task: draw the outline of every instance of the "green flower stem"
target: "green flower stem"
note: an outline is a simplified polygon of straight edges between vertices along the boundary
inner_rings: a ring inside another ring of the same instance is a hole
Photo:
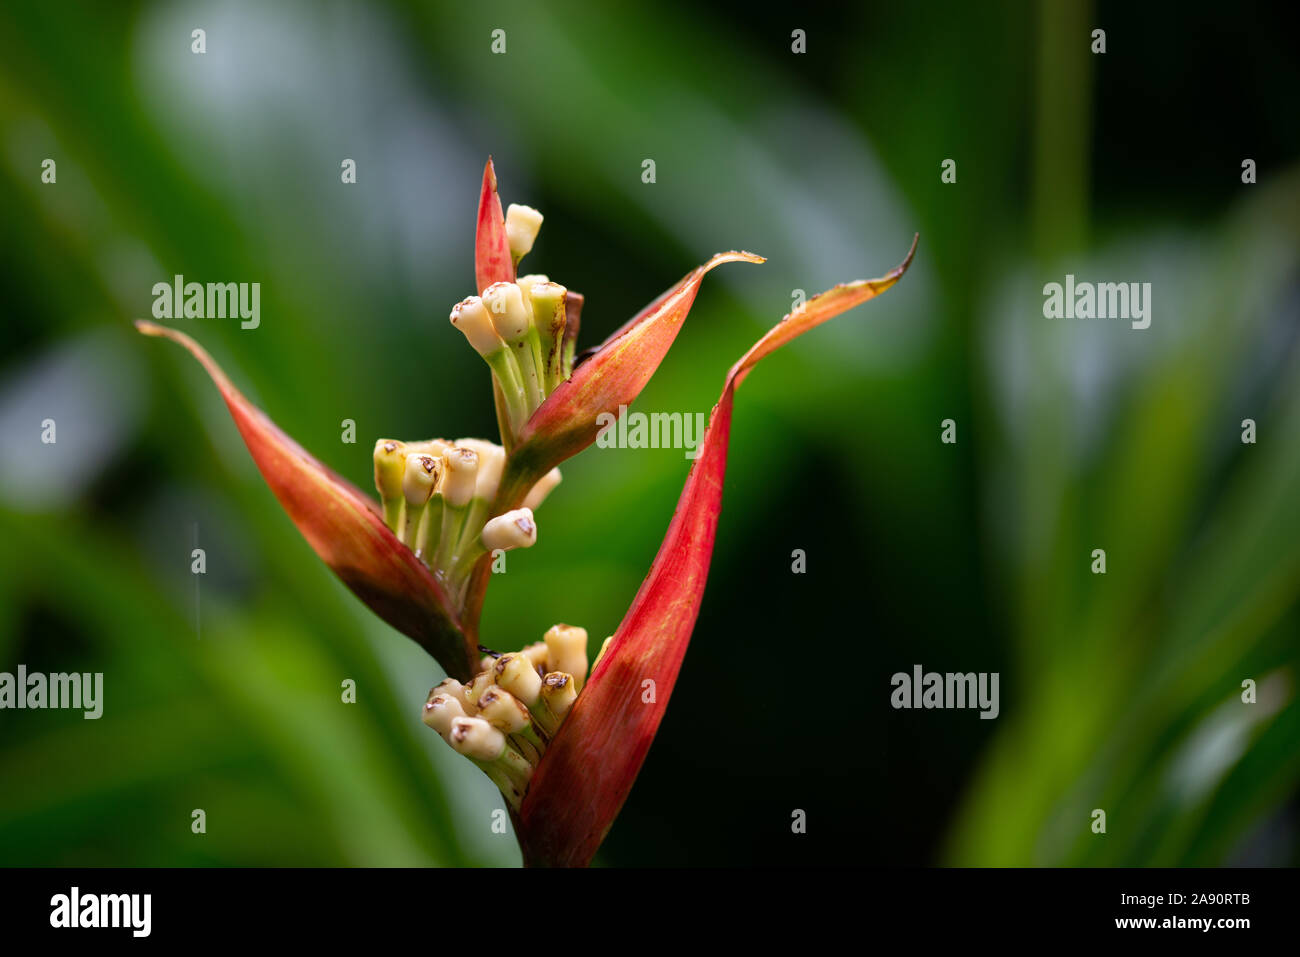
[[[504,347],[484,357],[497,380],[509,420],[511,438],[517,433],[531,414],[528,410],[526,393],[521,372],[510,347]]]
[[[394,534],[400,536],[402,527],[405,501],[401,495],[396,497],[384,499],[383,504],[383,511],[385,523]]]
[[[529,416],[543,401],[543,388],[542,371],[539,367],[540,359],[540,342],[537,337],[536,329],[530,326],[523,336],[509,343],[513,355],[518,364],[526,398],[526,406]]]
[[[418,532],[415,547],[417,556],[429,563],[432,551],[436,549],[441,539],[441,527],[444,504],[441,496],[435,494],[430,500],[424,512],[423,521]]]
[[[419,537],[422,527],[422,522],[428,505],[428,501],[416,504],[408,504],[405,514],[403,526],[402,541],[414,552],[420,557],[418,546]]]
[[[458,506],[443,500],[440,537],[431,566],[437,569],[449,580],[451,576],[451,561],[452,551],[461,533],[469,506]]]
[[[486,519],[491,503],[487,499],[475,497],[470,503],[459,536],[452,549],[448,571],[454,577],[465,567],[472,567],[473,562],[482,552],[479,536]]]

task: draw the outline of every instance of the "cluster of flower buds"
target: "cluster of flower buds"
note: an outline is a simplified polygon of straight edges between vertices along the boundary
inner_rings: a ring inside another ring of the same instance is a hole
[[[587,632],[582,628],[558,623],[546,632],[543,640],[512,654],[487,653],[481,662],[481,670],[467,686],[450,677],[432,689],[423,709],[423,723],[437,731],[455,750],[473,760],[495,783],[515,810],[519,809],[535,767],[573,705],[588,675]]]
[[[525,275],[512,282],[497,282],[454,306],[449,318],[491,368],[504,436],[516,436],[526,421],[558,385],[570,378],[579,323],[575,306],[578,298],[543,275]],[[532,247],[542,221],[542,214],[529,207],[511,204],[504,219],[511,252],[515,265]]]
[[[489,519],[489,511],[497,492],[505,460],[504,448],[487,441],[463,438],[454,442],[438,439],[414,442],[380,439],[374,449],[375,480],[386,524],[437,577],[457,603],[462,603],[473,567],[483,555],[496,551],[530,547],[537,540],[533,512],[560,480],[559,470],[555,468],[534,486],[522,507]]]

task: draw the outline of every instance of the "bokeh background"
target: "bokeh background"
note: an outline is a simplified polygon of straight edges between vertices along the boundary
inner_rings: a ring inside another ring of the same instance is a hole
[[[516,865],[514,837],[491,834],[492,786],[419,723],[419,707],[441,672],[417,647],[371,616],[318,561],[265,488],[208,380],[183,352],[130,330],[168,277],[261,283],[262,327],[179,319],[278,423],[337,471],[368,487],[373,439],[496,434],[487,371],[445,318],[472,285],[472,226],[482,162],[494,154],[505,199],[541,207],[547,220],[527,265],[587,294],[582,343],[592,344],[716,249],[753,248],[769,263],[716,270],[639,409],[707,413],[730,363],[804,292],[887,271],[921,232],[917,262],[895,291],[770,358],[741,390],[712,577],[679,686],[641,776],[598,864],[1296,864],[1300,843],[1300,375],[1300,77],[1295,16],[1248,4],[852,4],[837,12],[774,6],[246,2],[5,5],[0,17],[0,338],[0,670],[105,672],[105,713],[0,711],[0,864]],[[555,620],[585,624],[595,641],[614,630],[655,553],[689,466],[681,452],[591,449],[564,466],[565,480],[540,513],[541,540],[490,587],[483,637],[502,649],[533,641]],[[1152,282],[1153,326],[1043,319],[1041,286],[1071,272],[1082,280]],[[912,668],[1001,673],[1001,715],[891,709],[889,676]],[[209,569],[196,588],[189,560],[197,543]],[[1090,574],[1092,548],[1107,549],[1107,575]],[[957,445],[939,443],[943,418],[957,421]],[[340,184],[342,159],[357,161],[358,183]],[[40,443],[42,419],[57,420],[57,444]],[[808,833],[791,834],[791,810],[807,811]],[[1107,53],[1088,52],[1095,27],[1107,30]],[[1241,419],[1257,421],[1258,443],[1241,443]],[[1242,159],[1258,163],[1258,184],[1241,183]],[[807,31],[807,54],[791,53],[791,30]],[[1090,832],[1093,808],[1107,811],[1107,834]],[[206,810],[207,834],[191,834],[192,809]],[[44,158],[57,160],[57,184],[40,182]],[[206,30],[206,55],[191,53],[192,29]],[[806,550],[807,573],[791,574],[792,550]],[[957,160],[957,183],[940,183],[945,158]]]

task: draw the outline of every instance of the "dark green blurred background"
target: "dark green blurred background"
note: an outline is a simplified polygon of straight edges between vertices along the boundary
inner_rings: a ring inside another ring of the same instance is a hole
[[[915,266],[896,290],[768,360],[740,392],[713,573],[679,685],[643,773],[597,861],[607,864],[1295,864],[1300,846],[1300,546],[1300,125],[1296,22],[1248,4],[855,4],[837,13],[693,5],[242,3],[8,4],[0,15],[0,283],[6,308],[0,376],[0,670],[105,672],[104,718],[65,711],[0,711],[0,864],[514,864],[514,838],[490,833],[493,787],[419,723],[419,706],[441,672],[417,647],[372,617],[317,560],[264,486],[208,380],[181,351],[130,331],[164,280],[261,282],[262,327],[178,319],[277,422],[329,465],[367,488],[375,437],[496,436],[486,368],[445,320],[450,305],[472,291],[472,223],[483,160],[494,154],[505,200],[539,206],[547,220],[527,266],[586,293],[582,345],[591,345],[713,251],[746,247],[770,257],[766,266],[726,266],[709,276],[683,333],[637,408],[707,412],[732,361],[804,291],[885,272],[922,233]],[[489,591],[483,639],[503,649],[535,640],[556,620],[585,624],[595,641],[614,630],[655,553],[689,465],[680,451],[590,450],[564,466],[565,480],[539,513],[539,545],[514,556]],[[1043,319],[1041,287],[1065,276],[1153,283],[1153,326]],[[890,675],[912,669],[1001,672],[1001,715],[890,709]],[[204,547],[208,571],[196,593],[189,552]],[[1108,574],[1090,574],[1092,548],[1107,549]],[[1107,53],[1088,53],[1092,28],[1107,30]],[[957,420],[958,444],[939,443],[943,418]],[[808,811],[808,834],[790,834],[793,808]],[[1257,420],[1258,444],[1241,444],[1241,419]],[[358,183],[340,184],[342,159],[357,160]],[[1107,810],[1107,834],[1090,833],[1092,808]],[[42,419],[57,420],[57,444],[40,444]],[[1258,184],[1241,184],[1242,159],[1258,162]],[[791,30],[807,30],[807,54],[791,53]],[[207,54],[190,53],[192,29],[206,30]],[[506,30],[507,54],[489,53],[494,28]],[[44,158],[57,160],[57,184],[40,183]],[[190,833],[193,808],[206,810],[207,834]],[[939,182],[945,158],[957,160],[957,184]],[[807,551],[807,574],[790,573],[794,548]],[[1258,682],[1258,703],[1239,701],[1245,678]],[[346,678],[358,682],[357,704],[339,701]]]

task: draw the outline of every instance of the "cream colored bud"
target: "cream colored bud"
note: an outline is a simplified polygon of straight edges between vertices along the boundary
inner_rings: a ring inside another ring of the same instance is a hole
[[[424,505],[432,495],[442,468],[441,460],[426,454],[411,454],[407,456],[403,484],[403,492],[408,505],[413,506]]]
[[[473,498],[477,477],[479,459],[477,453],[468,448],[452,447],[443,452],[444,471],[442,483],[439,489],[448,505],[459,507],[466,505]]]
[[[475,760],[487,762],[496,761],[504,752],[506,745],[504,734],[483,719],[478,717],[457,717],[452,720],[448,738],[449,743],[460,753]]]
[[[541,695],[551,713],[558,721],[563,719],[571,708],[578,694],[578,688],[573,676],[563,672],[551,672],[542,680]]]
[[[510,204],[507,208],[505,219],[506,231],[511,253],[516,262],[529,252],[532,248],[543,221],[543,215],[534,208],[517,204]]]
[[[507,734],[520,732],[531,724],[531,717],[527,707],[507,691],[496,685],[487,689],[479,699],[479,715],[495,727]]]
[[[458,699],[449,694],[435,694],[425,704],[422,716],[422,722],[444,737],[450,732],[453,719],[466,716],[463,706]]]
[[[534,510],[538,508],[550,493],[562,480],[561,470],[557,467],[552,469],[537,481],[524,500],[524,507]]]
[[[471,296],[464,300],[453,308],[450,315],[450,322],[462,332],[475,350],[482,356],[488,356],[504,348],[504,344],[497,332],[484,302],[478,296]]]
[[[465,701],[468,705],[467,711],[472,712],[477,709],[477,702],[480,697],[493,683],[493,672],[489,671],[477,674],[471,683],[465,690]]]
[[[505,550],[531,547],[536,541],[537,530],[531,509],[525,507],[507,512],[488,521],[481,532],[481,538],[484,548],[490,552],[500,549]]]
[[[444,450],[453,446],[454,444],[444,439],[430,439],[406,443],[406,452],[424,454],[440,458]]]
[[[572,675],[575,681],[575,692],[579,690],[586,678],[588,662],[587,653],[588,634],[584,628],[562,624],[557,624],[547,631],[544,638],[548,651],[547,659],[549,668],[554,672],[564,672]]]
[[[547,647],[544,641],[540,641],[529,645],[522,649],[520,654],[528,658],[535,668],[540,668],[542,674],[551,669],[547,668]]]
[[[525,305],[531,312],[532,290],[537,284],[545,284],[549,282],[548,277],[540,274],[531,274],[519,277],[515,281],[521,292],[521,297]]]
[[[525,704],[530,705],[537,700],[541,685],[541,677],[528,657],[520,654],[507,654],[496,660],[493,672],[497,685],[510,693],[517,699]]]
[[[404,443],[397,440],[381,439],[376,442],[374,453],[375,482],[377,491],[383,499],[393,499],[402,494],[407,451]]]
[[[514,342],[524,337],[530,325],[531,313],[525,306],[518,286],[514,283],[498,282],[489,286],[483,293],[483,300],[494,328],[498,335],[507,342]]]
[[[446,678],[430,692],[429,699],[439,694],[445,694],[457,700],[468,713],[470,705],[465,696],[467,687],[454,678]]]
[[[478,456],[478,469],[474,493],[474,497],[490,502],[494,500],[498,489],[505,462],[505,452],[501,446],[485,440],[468,438],[455,441],[458,447],[472,449]]]

